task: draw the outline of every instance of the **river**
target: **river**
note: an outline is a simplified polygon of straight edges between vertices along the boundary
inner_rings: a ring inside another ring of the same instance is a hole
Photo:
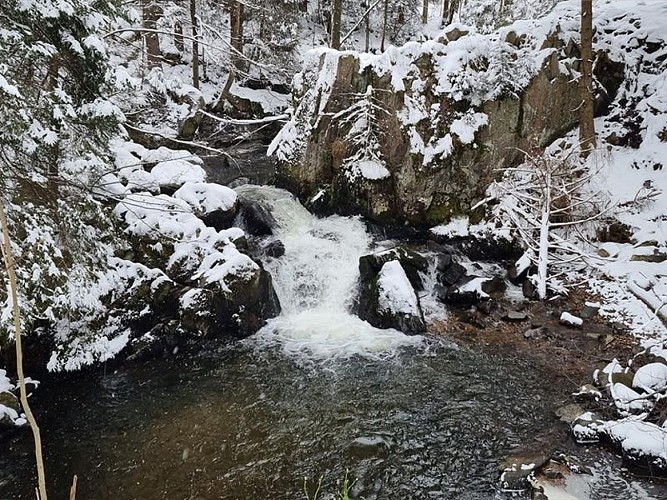
[[[46,464],[52,498],[66,498],[73,475],[79,476],[78,499],[221,499],[276,500],[313,498],[320,476],[322,480],[321,500],[341,491],[346,472],[353,484],[352,498],[379,499],[504,499],[498,489],[499,465],[505,457],[559,423],[552,413],[564,397],[528,359],[484,347],[461,347],[439,336],[409,337],[393,330],[378,330],[349,313],[356,287],[358,258],[372,248],[373,242],[360,219],[339,217],[315,219],[286,192],[270,188],[243,187],[240,194],[269,204],[280,226],[276,235],[285,244],[285,256],[267,260],[284,312],[253,337],[235,345],[212,346],[194,356],[184,353],[139,365],[57,377],[39,389],[35,404],[44,435]],[[614,456],[596,449],[578,448],[566,443],[565,452],[574,453],[594,469],[594,476],[576,477],[572,486],[580,499],[634,499],[665,498],[666,487],[622,472]],[[22,433],[6,439],[0,452],[0,500],[35,498],[30,434]]]

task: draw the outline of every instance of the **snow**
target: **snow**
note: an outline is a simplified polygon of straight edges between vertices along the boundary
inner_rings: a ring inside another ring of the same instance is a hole
[[[639,368],[636,372],[633,379],[633,387],[639,388],[649,393],[664,391],[667,387],[667,365],[660,363],[650,363]]]
[[[631,419],[604,423],[603,429],[615,442],[619,443],[622,449],[631,456],[648,458],[651,463],[663,467],[667,466],[667,431],[652,423]]]
[[[456,237],[466,237],[470,234],[469,229],[469,217],[455,217],[448,223],[444,225],[434,226],[429,231],[435,235],[449,238]]]
[[[472,112],[468,112],[460,118],[453,121],[450,126],[450,131],[458,136],[459,140],[464,144],[471,144],[474,140],[476,132],[483,126],[488,124],[488,116],[484,113]]]
[[[204,214],[208,214],[215,211],[229,211],[233,209],[237,201],[237,195],[235,191],[227,187],[217,184],[187,182],[174,193],[173,197],[186,201],[197,213]]]
[[[370,159],[366,159],[354,163],[351,171],[353,175],[359,175],[366,179],[373,180],[379,180],[389,178],[391,174],[383,164],[379,161]]]
[[[632,412],[641,412],[649,410],[652,406],[651,402],[644,398],[637,392],[621,383],[610,384],[610,392],[617,408],[622,415],[626,415]]]
[[[583,325],[583,321],[582,319],[571,314],[567,312],[563,312],[560,317],[560,322],[568,325],[575,326],[579,326]]]
[[[384,264],[378,275],[378,284],[379,302],[380,310],[392,313],[420,316],[418,301],[415,292],[404,271],[399,261],[393,260]]]
[[[206,181],[206,173],[203,168],[188,161],[176,159],[159,162],[150,172],[155,181],[161,186],[180,186],[188,182],[200,183]]]
[[[0,393],[7,392],[12,392],[15,388],[15,387],[7,376],[7,374],[6,370],[2,369],[0,369]]]

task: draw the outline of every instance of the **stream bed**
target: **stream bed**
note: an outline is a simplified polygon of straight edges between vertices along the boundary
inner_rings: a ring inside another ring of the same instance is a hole
[[[274,235],[285,245],[285,256],[264,262],[271,274],[284,311],[256,335],[235,345],[211,346],[195,355],[176,352],[169,358],[108,370],[57,376],[39,388],[34,404],[42,429],[51,498],[66,498],[73,475],[78,475],[78,500],[237,499],[260,500],[313,499],[321,477],[320,500],[341,492],[346,475],[353,482],[352,499],[504,499],[498,490],[499,464],[515,450],[561,425],[552,411],[567,401],[567,391],[554,389],[551,378],[519,353],[500,352],[488,347],[461,347],[441,337],[406,336],[395,330],[378,330],[350,313],[358,275],[358,258],[372,249],[372,241],[360,219],[339,217],[316,219],[286,192],[272,188],[246,187],[239,192],[269,205],[279,225]],[[625,474],[614,456],[596,448],[580,448],[566,443],[563,451],[576,454],[593,469],[593,476],[572,476],[572,487],[580,499],[667,499],[667,486]],[[31,436],[25,431],[0,441],[0,500],[33,499],[35,483]]]
[[[305,499],[304,479],[312,498],[318,478],[323,475],[322,494],[339,493],[347,469],[354,484],[355,499],[482,499],[505,498],[497,492],[499,464],[504,457],[551,426],[560,425],[553,416],[554,395],[547,382],[525,360],[434,343],[427,354],[408,350],[388,361],[357,358],[325,366],[304,366],[280,352],[243,347],[219,349],[192,359],[182,356],[104,374],[80,375],[42,389],[37,405],[45,442],[47,471],[54,498],[65,498],[73,475],[79,475],[79,499]],[[614,457],[600,450],[572,449],[594,469],[596,476],[577,476],[582,499],[624,499],[665,498],[665,487],[619,473]],[[0,499],[34,499],[31,439],[27,433],[12,438],[0,454]]]

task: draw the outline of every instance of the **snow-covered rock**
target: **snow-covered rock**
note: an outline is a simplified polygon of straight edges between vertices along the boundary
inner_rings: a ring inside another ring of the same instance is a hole
[[[367,255],[360,259],[360,282],[358,316],[378,328],[394,328],[409,334],[415,334],[423,332],[425,328],[420,302],[414,288],[415,280],[419,278],[418,271],[414,266],[419,266],[423,263],[427,265],[426,261],[420,255],[401,248],[397,248],[376,254]],[[414,277],[410,279],[406,269],[410,269]]]
[[[187,182],[174,193],[173,197],[186,201],[193,209],[196,215],[207,225],[219,230],[228,228],[236,215],[237,203],[237,195],[235,191],[225,186],[208,183],[199,183]]]
[[[633,387],[641,389],[649,393],[659,392],[664,391],[667,387],[667,364],[661,363],[650,363],[639,368],[634,375],[633,383]]]

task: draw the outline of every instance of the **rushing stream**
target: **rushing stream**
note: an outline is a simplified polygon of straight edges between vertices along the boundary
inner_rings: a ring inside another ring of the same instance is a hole
[[[79,500],[108,499],[205,499],[292,500],[305,499],[304,484],[312,500],[318,479],[323,476],[321,499],[340,491],[346,469],[354,482],[353,497],[368,499],[497,499],[498,466],[504,457],[556,423],[551,410],[560,403],[546,378],[528,360],[488,350],[459,348],[442,340],[404,336],[400,332],[375,329],[349,313],[357,277],[357,258],[368,251],[372,242],[360,220],[338,217],[316,220],[285,192],[269,188],[242,188],[240,194],[269,202],[281,227],[277,235],[285,244],[286,254],[265,264],[273,275],[284,312],[255,336],[236,346],[210,350],[192,358],[182,354],[110,373],[82,374],[61,378],[40,389],[35,403],[44,435],[47,469],[53,498],[65,498],[73,475],[79,475]],[[581,448],[575,449],[596,471],[577,486],[582,498],[603,499],[664,498],[665,489],[614,471],[617,465],[609,455]],[[23,433],[0,443],[0,500],[34,499],[31,436]]]

